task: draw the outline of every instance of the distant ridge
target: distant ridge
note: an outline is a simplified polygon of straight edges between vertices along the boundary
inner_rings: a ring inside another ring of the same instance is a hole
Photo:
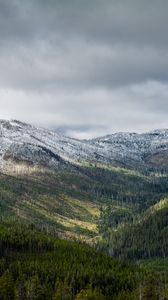
[[[33,164],[44,165],[50,168],[55,168],[68,162],[74,164],[85,161],[90,162],[95,162],[123,166],[141,168],[158,168],[160,169],[168,167],[168,129],[159,129],[144,133],[129,133],[120,132],[88,140],[79,140],[64,136],[53,131],[34,126],[17,120],[0,120],[0,162],[9,160],[20,161],[25,161]]]

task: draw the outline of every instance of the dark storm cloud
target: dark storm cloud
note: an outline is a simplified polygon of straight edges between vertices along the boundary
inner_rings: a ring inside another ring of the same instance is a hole
[[[18,118],[46,126],[62,128],[67,132],[75,136],[90,136],[99,133],[121,130],[145,130],[162,126],[168,127],[164,110],[168,109],[167,99],[168,95],[168,49],[167,26],[168,2],[164,0],[141,1],[135,0],[70,0],[50,0],[46,1],[40,0],[0,0],[0,93],[1,117],[10,117]]]
[[[86,0],[46,1],[38,0],[34,1],[14,0],[0,0],[1,34],[8,34],[14,37],[22,37],[29,38],[33,36],[40,37],[46,37],[46,34],[58,36],[66,35],[76,36],[100,42],[104,41],[106,43],[123,42],[150,43],[155,44],[159,42],[167,44],[166,34],[167,20],[167,12],[168,4],[166,0],[150,1],[128,0],[124,1],[118,0],[94,0],[90,1]]]
[[[1,36],[14,39],[19,38],[31,40],[33,37],[40,38],[50,38],[58,37],[87,39],[88,41],[109,44],[114,44],[119,42],[143,44],[145,43],[159,46],[159,42],[163,45],[167,45],[166,33],[167,23],[167,14],[168,4],[166,0],[156,1],[122,0],[94,0],[90,1],[86,0],[44,1],[40,0],[33,1],[17,0],[1,0],[0,3],[0,30]]]

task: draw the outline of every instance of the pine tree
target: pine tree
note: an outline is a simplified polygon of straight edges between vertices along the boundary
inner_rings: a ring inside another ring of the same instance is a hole
[[[104,295],[97,289],[91,290],[93,289],[89,288],[87,289],[83,289],[80,291],[81,292],[77,294],[75,300],[104,300],[106,299]]]
[[[15,289],[13,278],[11,272],[8,270],[1,276],[0,281],[0,299],[3,300],[14,300],[15,296],[15,294],[14,287]]]
[[[43,289],[39,281],[39,279],[37,275],[32,277],[31,277],[29,281],[27,283],[27,300],[41,300],[45,299],[44,296]]]
[[[17,281],[16,288],[15,296],[16,300],[27,300],[26,289],[24,279],[21,275]]]
[[[154,274],[150,274],[145,285],[143,293],[143,300],[159,300],[159,283],[156,276]]]
[[[168,285],[166,285],[164,291],[164,300],[168,300]]]
[[[71,293],[72,295],[71,288],[66,282],[64,282],[60,281],[59,283],[59,280],[56,284],[56,290],[53,296],[53,300],[71,300],[72,298]]]

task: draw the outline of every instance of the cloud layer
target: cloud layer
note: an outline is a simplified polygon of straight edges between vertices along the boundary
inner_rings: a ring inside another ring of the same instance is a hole
[[[46,1],[40,0],[33,1],[17,0],[0,0],[0,118],[14,118],[55,129],[75,137],[84,138],[100,135],[117,131],[145,131],[160,127],[168,127],[168,122],[166,114],[168,107],[168,53],[167,24],[168,2],[164,0],[143,1],[119,0],[70,0],[50,0]]]

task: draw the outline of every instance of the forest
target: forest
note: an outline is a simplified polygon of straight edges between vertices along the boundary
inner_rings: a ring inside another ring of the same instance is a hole
[[[136,264],[113,258],[100,251],[99,252],[94,248],[82,243],[63,240],[49,235],[46,233],[38,230],[32,225],[27,226],[20,223],[1,221],[0,228],[0,300],[38,300],[49,299],[54,300],[58,299],[62,300],[81,299],[103,299],[124,300],[137,299],[140,295],[141,299],[151,300],[160,299],[159,297],[164,295],[164,299],[168,299],[167,295],[168,289],[163,283],[162,278],[156,273],[149,271],[145,268]]]
[[[0,299],[4,300],[23,299],[31,300],[38,299],[125,299],[126,295],[133,295],[139,285],[141,278],[144,278],[145,274],[138,266],[114,259],[82,243],[61,240],[35,229],[33,225],[27,226],[19,223],[1,222],[0,229]]]
[[[137,171],[90,165],[91,166],[78,166],[75,170],[61,171],[55,172],[38,170],[34,171],[30,168],[25,175],[18,173],[0,175],[0,207],[1,211],[0,230],[0,300],[7,300],[51,300],[101,299],[124,300],[153,300],[168,299],[167,273],[163,271],[162,260],[159,267],[153,261],[167,256],[167,198],[167,174],[140,173]]]

